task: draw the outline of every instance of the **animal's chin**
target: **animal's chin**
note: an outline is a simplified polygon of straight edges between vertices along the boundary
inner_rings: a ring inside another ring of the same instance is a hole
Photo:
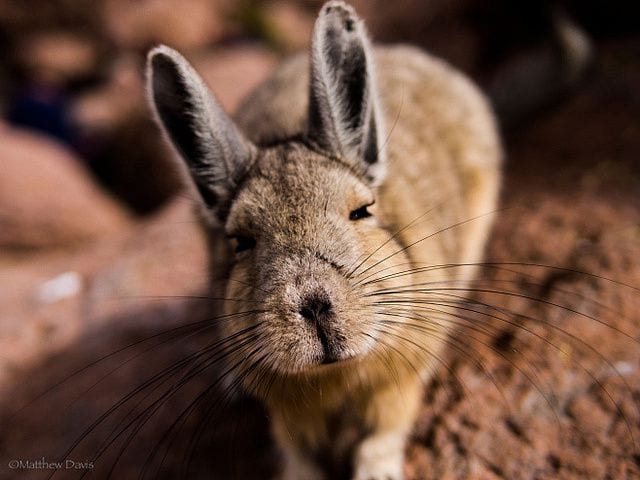
[[[360,362],[368,356],[373,346],[369,344],[351,344],[338,351],[325,351],[314,358],[308,358],[301,362],[297,365],[303,365],[303,370],[322,372],[338,368],[343,368]]]
[[[337,358],[329,356],[324,356],[320,361],[315,364],[315,366],[320,367],[344,364],[352,362],[360,356],[353,354],[346,354]]]
[[[265,367],[280,376],[295,376],[308,373],[319,374],[327,373],[359,363],[372,354],[375,342],[365,342],[351,341],[338,346],[334,345],[324,349],[320,344],[307,344],[293,345],[287,350],[280,350],[271,354],[264,364]]]
[[[361,361],[363,357],[362,355],[351,354],[342,356],[338,358],[330,357],[325,357],[314,359],[298,359],[291,362],[287,368],[278,368],[277,373],[283,377],[294,377],[307,374],[320,375],[333,372],[347,367]]]
[[[338,358],[328,357],[324,357],[315,361],[310,362],[302,368],[302,371],[319,374],[328,373],[339,369],[343,369],[360,362],[364,357],[364,355],[353,353],[355,354],[346,354]]]

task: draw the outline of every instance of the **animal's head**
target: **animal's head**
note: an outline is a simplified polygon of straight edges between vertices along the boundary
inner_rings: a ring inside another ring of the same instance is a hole
[[[378,187],[384,182],[385,162],[370,45],[364,27],[351,8],[340,2],[330,2],[321,10],[312,38],[308,122],[300,137],[267,147],[255,145],[246,139],[183,57],[166,47],[155,48],[149,55],[149,84],[151,100],[161,126],[180,155],[206,213],[225,231],[232,253],[226,292],[226,313],[254,311],[225,322],[226,332],[247,339],[242,350],[247,362],[256,363],[283,374],[324,368],[328,364],[371,355],[381,331],[375,328],[376,310],[364,279],[381,269],[391,273],[390,265],[405,265],[407,260],[382,219],[383,208],[376,203]]]

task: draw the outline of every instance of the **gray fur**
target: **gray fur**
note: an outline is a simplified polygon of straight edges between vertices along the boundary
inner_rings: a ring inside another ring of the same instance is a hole
[[[269,410],[274,436],[283,454],[283,480],[328,480],[331,463],[346,458],[353,460],[353,480],[402,480],[404,445],[420,406],[422,386],[449,334],[454,306],[429,306],[429,294],[419,288],[432,282],[463,287],[474,277],[473,264],[481,261],[499,192],[501,150],[493,118],[484,98],[468,80],[442,62],[410,47],[371,48],[362,23],[346,3],[332,0],[322,8],[314,30],[310,59],[301,55],[286,62],[243,104],[236,119],[247,140],[224,114],[197,75],[179,55],[163,46],[150,54],[150,93],[159,121],[182,154],[185,137],[196,144],[195,155],[183,155],[195,183],[206,187],[204,199],[214,192],[206,208],[217,212],[224,235],[208,230],[212,253],[225,251],[236,242],[236,255],[212,255],[213,273],[229,272],[213,296],[229,298],[222,310],[230,316],[258,308],[262,311],[219,324],[222,339],[240,338],[247,344],[229,352],[229,385],[242,384],[245,391],[261,399]],[[382,306],[375,300],[395,298],[380,292],[405,290],[414,303],[399,307]],[[360,433],[357,442],[336,453],[350,427]],[[163,98],[167,87],[153,78],[165,79],[182,98]],[[461,268],[419,270],[422,266],[457,265]],[[188,129],[177,127],[167,113],[185,121]],[[336,433],[330,429],[337,417],[346,421]],[[396,316],[384,315],[392,307]]]
[[[249,167],[255,147],[245,139],[208,89],[200,77],[179,53],[165,46],[160,46],[153,49],[148,56],[148,76],[150,99],[158,123],[182,157],[201,197],[207,207],[216,213],[218,217],[223,217],[228,208],[227,202],[238,183]]]
[[[329,2],[321,10],[313,34],[311,50],[311,73],[307,135],[310,141],[330,155],[346,159],[357,169],[367,173],[373,180],[382,181],[381,166],[384,162],[379,133],[381,118],[378,113],[377,98],[373,61],[370,45],[363,23],[355,14],[352,8],[341,2]]]

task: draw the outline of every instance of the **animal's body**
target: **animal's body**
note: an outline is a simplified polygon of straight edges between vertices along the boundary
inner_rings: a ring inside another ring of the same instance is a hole
[[[239,385],[265,403],[269,412],[275,438],[284,455],[283,478],[306,480],[333,478],[334,463],[352,463],[354,480],[401,479],[405,442],[420,405],[422,384],[438,361],[446,336],[455,324],[455,309],[482,256],[499,193],[501,150],[492,115],[482,95],[467,79],[440,61],[410,47],[370,48],[363,25],[350,7],[339,1],[324,6],[316,23],[310,57],[300,56],[285,63],[241,108],[235,125],[223,112],[194,71],[179,54],[163,46],[150,53],[150,91],[158,119],[185,162],[202,201],[212,245],[212,269],[228,272],[216,295],[227,297],[220,326],[220,348],[227,360],[229,386]],[[432,283],[452,285],[451,295],[435,297],[428,292]]]

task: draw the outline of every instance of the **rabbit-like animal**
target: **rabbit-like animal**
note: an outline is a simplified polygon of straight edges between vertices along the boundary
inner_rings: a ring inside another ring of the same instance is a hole
[[[227,272],[217,294],[226,298],[218,333],[227,364],[225,380],[261,400],[269,411],[274,437],[283,454],[282,478],[306,480],[337,478],[340,465],[347,464],[350,477],[359,480],[403,479],[404,446],[421,402],[421,386],[436,363],[454,323],[455,305],[464,299],[464,287],[474,276],[474,265],[481,260],[499,193],[501,149],[492,114],[481,94],[466,78],[441,61],[410,47],[371,48],[363,23],[352,8],[339,0],[323,6],[314,28],[310,55],[287,60],[246,102],[233,122],[182,55],[162,45],[150,51],[148,63],[149,94],[158,122],[180,156],[201,203],[212,248],[212,270]],[[429,296],[431,282],[455,286],[449,298]]]

